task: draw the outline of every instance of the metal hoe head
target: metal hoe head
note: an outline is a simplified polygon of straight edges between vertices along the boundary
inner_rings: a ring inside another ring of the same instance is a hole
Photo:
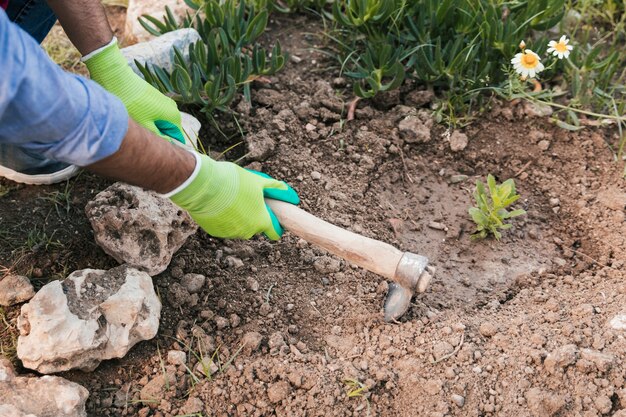
[[[390,283],[384,307],[384,313],[385,321],[390,322],[395,321],[407,312],[410,302],[415,292],[421,293],[425,291],[435,272],[435,268],[428,266],[428,258],[415,254],[409,252],[405,252],[400,261],[396,269],[394,280],[395,282]]]

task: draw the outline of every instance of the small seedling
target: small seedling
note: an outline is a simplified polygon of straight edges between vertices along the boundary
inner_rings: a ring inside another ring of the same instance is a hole
[[[476,231],[471,235],[472,239],[479,239],[486,238],[491,232],[498,241],[501,237],[499,230],[511,229],[512,225],[504,222],[507,219],[526,214],[526,210],[520,209],[514,210],[509,212],[505,209],[521,197],[516,193],[515,184],[513,179],[509,179],[498,186],[493,176],[490,173],[487,178],[487,183],[489,190],[490,198],[488,198],[484,184],[479,180],[476,183],[476,188],[473,195],[476,201],[477,207],[473,207],[469,209],[469,213],[477,226]]]

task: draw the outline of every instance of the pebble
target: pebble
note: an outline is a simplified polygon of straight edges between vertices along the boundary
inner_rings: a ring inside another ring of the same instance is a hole
[[[450,147],[451,151],[456,152],[462,151],[467,147],[468,143],[468,136],[463,133],[457,130],[452,132],[450,139]]]
[[[439,222],[432,221],[428,223],[428,227],[432,229],[438,230],[447,231],[448,229],[445,225]]]
[[[281,346],[285,345],[285,342],[283,336],[281,332],[274,332],[270,337],[268,343],[270,349],[276,348],[280,348]]]
[[[225,318],[220,316],[216,316],[214,319],[217,329],[220,330],[225,328],[229,326],[230,325],[229,320]]]
[[[231,327],[236,328],[234,327],[238,327],[241,322],[241,318],[236,314],[232,313],[234,314],[231,314],[229,319]]]
[[[445,341],[441,341],[434,345],[433,350],[433,354],[436,360],[439,360],[445,356],[453,352],[454,351],[454,347],[449,343]]]
[[[550,205],[553,207],[560,206],[560,199],[556,198],[551,198],[549,201]]]
[[[494,323],[488,322],[484,322],[479,326],[479,331],[481,335],[486,337],[490,337],[494,336],[497,332],[497,328]]]
[[[259,314],[264,317],[271,313],[272,309],[269,303],[263,303],[259,309]]]
[[[181,283],[184,286],[190,294],[192,294],[200,292],[205,282],[206,278],[204,275],[192,273],[189,273],[182,276]]]
[[[320,172],[316,171],[312,171],[311,174],[310,173],[312,179],[316,181],[320,180],[322,176]]]
[[[539,150],[545,151],[549,149],[551,142],[547,140],[543,140],[538,143]]]
[[[34,288],[27,277],[19,275],[9,275],[0,281],[0,306],[9,306],[29,300],[35,295]]]
[[[305,130],[309,132],[316,130],[316,126],[310,123],[307,123],[305,126]]]
[[[228,268],[240,268],[244,266],[244,265],[243,261],[239,258],[234,256],[228,256],[225,258],[225,262]]]
[[[263,336],[257,332],[247,332],[242,339],[242,343],[244,346],[243,350],[249,354],[259,349],[263,340]]]
[[[321,273],[326,274],[339,272],[341,269],[341,264],[339,260],[335,258],[328,256],[321,256],[316,259],[313,264],[315,270]]]
[[[290,311],[294,309],[295,305],[291,303],[289,303],[287,304],[285,309],[288,311]]]
[[[169,350],[167,356],[167,360],[168,364],[175,365],[182,365],[186,363],[186,356],[185,352],[177,350]]]
[[[255,292],[259,290],[259,284],[257,280],[252,277],[248,277],[246,280],[246,287],[252,291],[254,291]]]
[[[610,327],[615,330],[626,331],[626,314],[619,314],[611,319],[609,323]]]
[[[463,396],[456,394],[452,394],[451,397],[452,402],[458,406],[459,407],[463,407],[465,402],[465,398]]]

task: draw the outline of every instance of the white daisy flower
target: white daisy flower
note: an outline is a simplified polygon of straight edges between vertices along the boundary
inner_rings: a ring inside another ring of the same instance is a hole
[[[573,49],[573,45],[568,45],[569,41],[564,34],[558,41],[551,40],[548,45],[547,53],[551,53],[555,56],[558,56],[559,59],[568,58],[571,50]]]
[[[538,73],[544,70],[544,66],[541,62],[540,57],[531,50],[527,49],[520,53],[517,53],[513,59],[511,59],[511,64],[513,64],[515,71],[521,75],[523,79],[529,78],[534,78]]]

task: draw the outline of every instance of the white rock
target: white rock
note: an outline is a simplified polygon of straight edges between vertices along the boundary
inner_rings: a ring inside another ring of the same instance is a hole
[[[177,350],[169,350],[167,356],[167,361],[169,364],[176,365],[182,365],[186,363],[186,356],[185,352]]]
[[[20,334],[17,345],[17,354],[24,366],[42,373],[51,373],[75,369],[93,371],[102,360],[123,357],[137,342],[153,338],[158,331],[161,304],[154,290],[150,276],[136,269],[123,265],[107,271],[87,269],[74,272],[63,281],[53,281],[44,286],[31,301],[23,306],[17,324]]]
[[[468,139],[467,135],[455,129],[450,136],[450,147],[451,151],[456,152],[462,151],[467,147],[468,143]]]
[[[62,378],[53,376],[33,377],[16,377],[14,372],[8,361],[0,359],[0,375],[5,375],[4,379],[0,378],[0,417],[37,417],[44,416],[67,417],[81,417],[86,416],[85,405],[89,392],[82,386]]]
[[[152,276],[163,272],[171,261],[173,255],[197,229],[197,226],[186,212],[175,205],[168,199],[162,197],[156,193],[122,183],[115,183],[100,193],[86,205],[85,211],[94,231],[95,242],[108,254],[118,261],[145,271]]]
[[[145,14],[150,15],[160,20],[165,14],[165,7],[168,6],[178,21],[188,11],[192,12],[194,11],[184,4],[184,0],[153,0],[149,1],[137,0],[128,0],[128,4],[126,12],[125,39],[125,43],[129,44],[156,38],[145,30],[139,22],[138,18]]]
[[[175,46],[182,54],[186,62],[189,62],[189,45],[201,40],[200,36],[196,30],[191,28],[186,28],[173,31],[147,41],[120,49],[123,55],[134,72],[143,77],[135,63],[135,59],[144,66],[156,65],[170,72],[174,69]]]
[[[0,280],[0,306],[11,306],[28,300],[33,297],[35,293],[32,285],[27,277],[19,275],[9,275]]]
[[[619,314],[611,319],[609,323],[609,325],[612,329],[617,330],[626,331],[626,314]]]
[[[426,122],[426,123],[420,118],[416,116],[410,115],[400,121],[398,127],[400,135],[406,143],[425,143],[431,141],[431,134],[432,120],[430,123]]]

